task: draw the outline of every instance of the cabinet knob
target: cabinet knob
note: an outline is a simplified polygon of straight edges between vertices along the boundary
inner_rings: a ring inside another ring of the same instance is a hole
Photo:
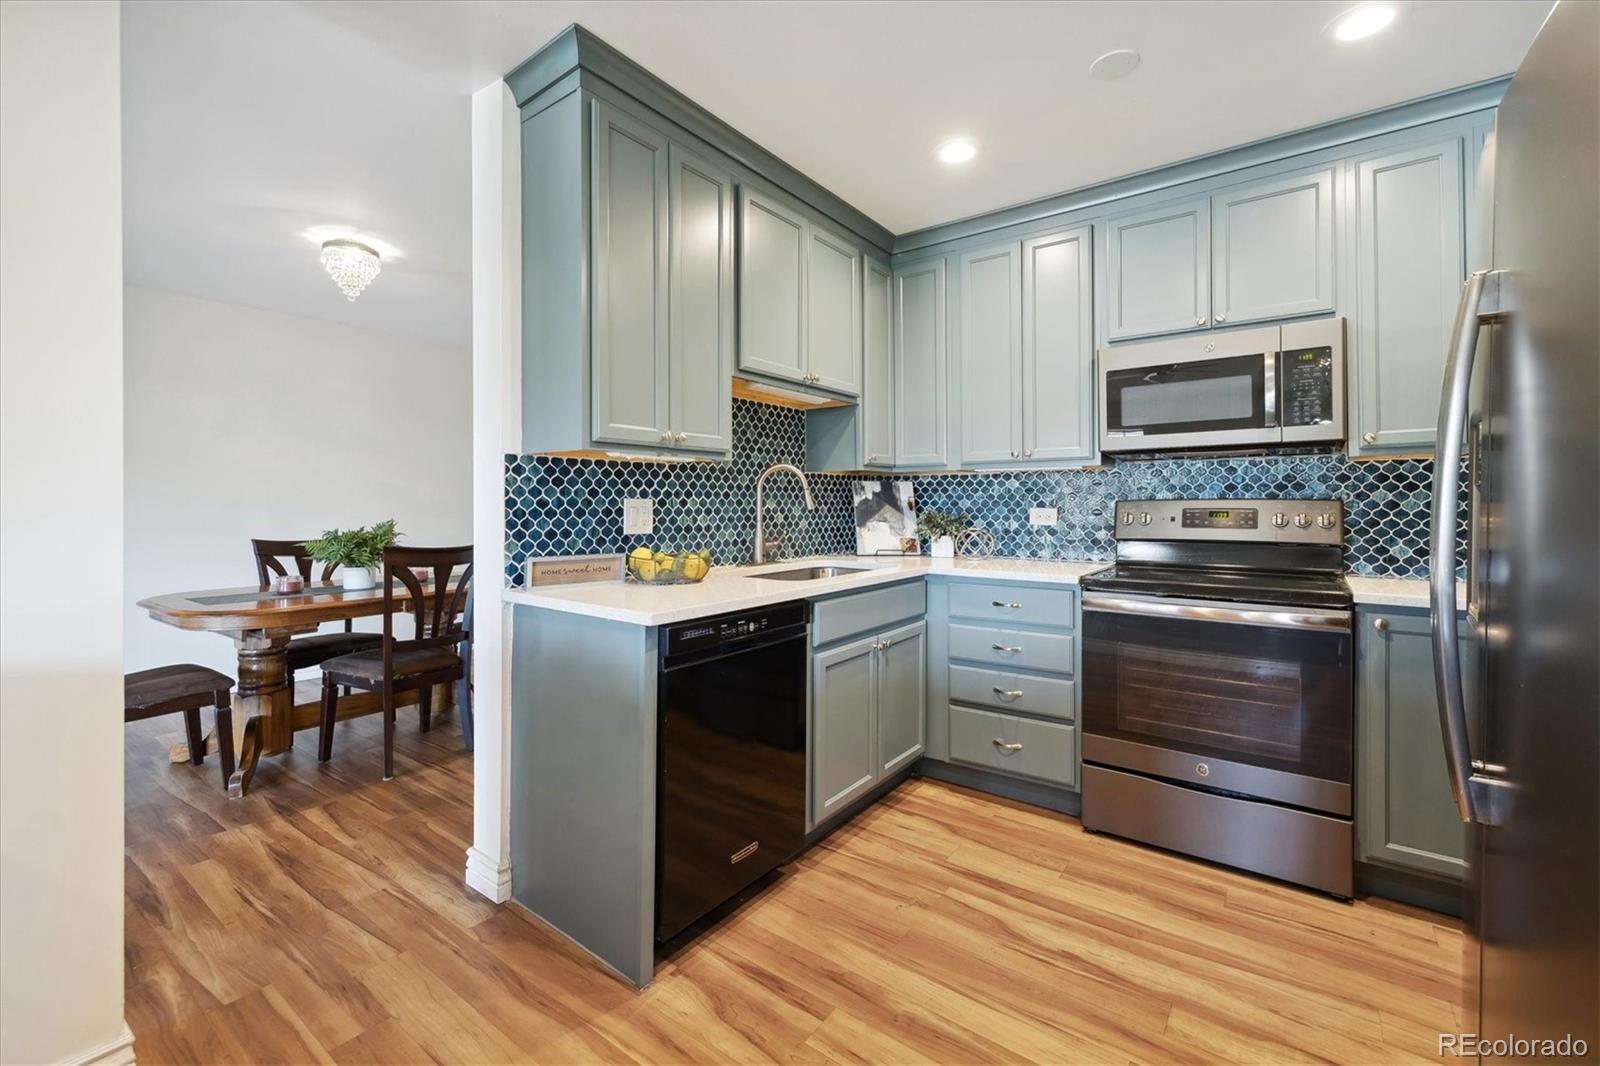
[[[687,432],[680,431],[675,434],[675,439],[678,443],[682,443],[686,441],[688,436]]]
[[[1018,458],[1020,454],[1016,450],[1012,450],[1010,454],[1013,459]]]
[[[1025,449],[1023,453],[1023,458],[1031,458],[1033,454],[1033,449]]]
[[[1375,443],[1377,439],[1376,433],[1370,431],[1363,434],[1362,438],[1364,442],[1370,445]]]
[[[1381,632],[1389,629],[1390,624],[1387,618],[1379,616],[1373,619],[1373,628]]]
[[[662,442],[670,443],[674,439],[672,431],[668,430],[669,431],[663,431],[660,438]]]
[[[993,743],[997,749],[1006,754],[1014,754],[1021,751],[1023,747],[1022,743],[1018,742],[1009,743],[1005,742],[999,738],[993,738]]]
[[[1218,323],[1222,323],[1226,321],[1226,315],[1221,313],[1216,315],[1216,320]]]
[[[1197,320],[1197,325],[1202,326],[1206,325],[1208,319],[1204,316],[1200,316]]]

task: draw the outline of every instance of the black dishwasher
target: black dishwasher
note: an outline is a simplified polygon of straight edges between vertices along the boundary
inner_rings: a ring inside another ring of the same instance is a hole
[[[804,842],[806,779],[806,637],[810,604],[801,601],[663,627],[659,637],[656,940],[666,941],[798,852]]]

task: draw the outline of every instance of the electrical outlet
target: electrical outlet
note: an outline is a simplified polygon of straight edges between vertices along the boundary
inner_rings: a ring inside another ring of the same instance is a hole
[[[624,535],[647,535],[653,533],[653,500],[649,498],[625,498],[623,518],[624,526]]]
[[[1058,512],[1056,507],[1032,507],[1029,512],[1029,521],[1031,526],[1040,526],[1053,527],[1057,525],[1058,519]]]

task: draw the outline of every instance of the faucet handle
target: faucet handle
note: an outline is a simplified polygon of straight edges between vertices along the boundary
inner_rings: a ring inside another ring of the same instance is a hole
[[[763,556],[766,561],[779,561],[782,548],[782,537],[778,536],[764,539],[762,543]]]

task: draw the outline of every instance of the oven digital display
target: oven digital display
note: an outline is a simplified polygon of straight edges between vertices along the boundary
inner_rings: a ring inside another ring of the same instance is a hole
[[[1254,508],[1214,509],[1192,508],[1183,508],[1181,525],[1186,528],[1201,528],[1251,530],[1258,528],[1258,511]]]

